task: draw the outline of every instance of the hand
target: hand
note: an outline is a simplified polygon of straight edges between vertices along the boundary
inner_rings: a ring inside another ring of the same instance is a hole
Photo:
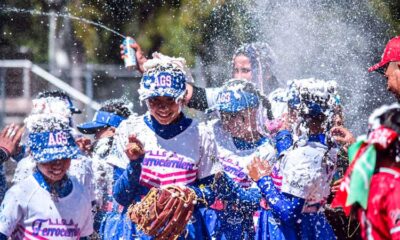
[[[13,155],[15,154],[19,144],[21,140],[22,135],[24,131],[24,127],[19,126],[15,124],[11,124],[7,126],[0,132],[0,147],[4,149],[9,153],[7,154]]]
[[[334,140],[340,144],[344,145],[346,149],[349,145],[350,145],[355,142],[355,139],[351,132],[347,129],[343,127],[337,126],[339,127],[333,127],[330,131],[331,134]]]
[[[143,144],[139,141],[135,135],[130,135],[128,144],[126,145],[125,152],[128,157],[131,161],[134,161],[138,159],[144,155],[145,153],[144,149],[143,148]]]
[[[189,103],[193,95],[193,86],[191,84],[187,83],[185,83],[186,87],[186,94],[184,98],[183,104],[186,105]]]
[[[129,46],[131,47],[134,49],[135,49],[137,64],[137,68],[142,74],[144,71],[143,64],[148,60],[145,56],[140,46],[137,42],[134,43]],[[120,46],[121,52],[120,50],[121,58],[122,60],[125,56],[124,53],[125,47],[122,43]]]
[[[340,179],[339,179],[333,183],[333,185],[331,187],[331,193],[336,193],[340,188],[340,186],[343,180],[343,178],[342,178]]]
[[[87,155],[90,156],[91,154],[91,140],[89,138],[83,137],[79,137],[81,138],[76,139],[76,141],[75,141],[78,146],[82,152],[83,152]]]
[[[286,112],[282,114],[280,118],[281,124],[279,128],[279,132],[281,130],[290,130],[291,126],[291,122],[289,118],[289,114]]]
[[[266,176],[270,175],[272,168],[267,161],[264,161],[259,158],[260,157],[255,157],[253,160],[247,167],[249,173],[248,174],[252,180],[256,182],[263,177]]]

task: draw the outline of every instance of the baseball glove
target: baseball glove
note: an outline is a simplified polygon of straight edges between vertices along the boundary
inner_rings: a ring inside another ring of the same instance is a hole
[[[194,206],[197,202],[197,198],[195,193],[191,188],[180,186],[170,186],[160,189],[152,188],[146,196],[139,203],[131,205],[128,210],[128,216],[136,225],[138,230],[142,231],[147,235],[152,236],[156,239],[177,239],[182,233],[190,219],[194,210]]]

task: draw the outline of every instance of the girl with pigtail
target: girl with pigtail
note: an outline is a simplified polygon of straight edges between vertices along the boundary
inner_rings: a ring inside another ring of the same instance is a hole
[[[269,109],[268,101],[262,97],[252,82],[240,79],[231,79],[224,84],[217,98],[217,103],[207,111],[217,111],[219,118],[211,121],[207,124],[216,142],[217,154],[219,160],[223,166],[225,174],[234,180],[226,184],[228,191],[224,196],[218,196],[219,199],[209,208],[204,210],[204,218],[211,236],[216,239],[254,239],[255,235],[255,224],[254,219],[260,206],[260,200],[261,196],[257,186],[253,185],[251,180],[248,176],[246,167],[254,157],[259,157],[267,161],[274,162],[275,156],[275,151],[271,140],[260,133],[257,128],[257,116],[259,107],[264,104],[265,108]]]

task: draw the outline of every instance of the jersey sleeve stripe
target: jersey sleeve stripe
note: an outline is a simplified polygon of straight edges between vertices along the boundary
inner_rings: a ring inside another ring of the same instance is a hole
[[[148,168],[147,167],[143,167],[142,170],[142,172],[145,172],[156,176],[162,178],[173,177],[182,175],[195,174],[197,173],[197,169],[184,171],[170,173],[164,174],[158,172],[152,171]]]

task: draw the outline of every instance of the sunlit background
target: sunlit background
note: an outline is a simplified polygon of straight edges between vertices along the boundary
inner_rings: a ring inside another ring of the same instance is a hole
[[[232,56],[235,49],[243,43],[262,41],[269,43],[276,55],[276,65],[274,71],[283,87],[287,80],[314,77],[327,80],[336,80],[339,84],[346,115],[346,125],[358,134],[366,127],[366,118],[373,108],[395,100],[386,92],[385,79],[378,74],[366,72],[368,67],[378,61],[387,41],[400,32],[400,0],[298,0],[209,1],[197,0],[154,1],[76,0],[49,0],[15,1],[7,0],[0,5],[0,53],[1,57],[0,72],[0,126],[14,121],[21,122],[30,109],[30,100],[40,91],[57,88],[54,79],[61,80],[90,99],[83,102],[81,95],[71,94],[77,98],[76,104],[85,110],[79,121],[92,117],[94,105],[110,98],[125,96],[134,102],[136,111],[140,113],[144,111],[138,100],[137,90],[140,73],[124,69],[118,48],[124,38],[119,35],[134,37],[149,57],[152,52],[159,51],[168,55],[184,57],[192,68],[196,84],[202,86],[217,86],[229,78]],[[89,21],[103,25],[99,27]]]

